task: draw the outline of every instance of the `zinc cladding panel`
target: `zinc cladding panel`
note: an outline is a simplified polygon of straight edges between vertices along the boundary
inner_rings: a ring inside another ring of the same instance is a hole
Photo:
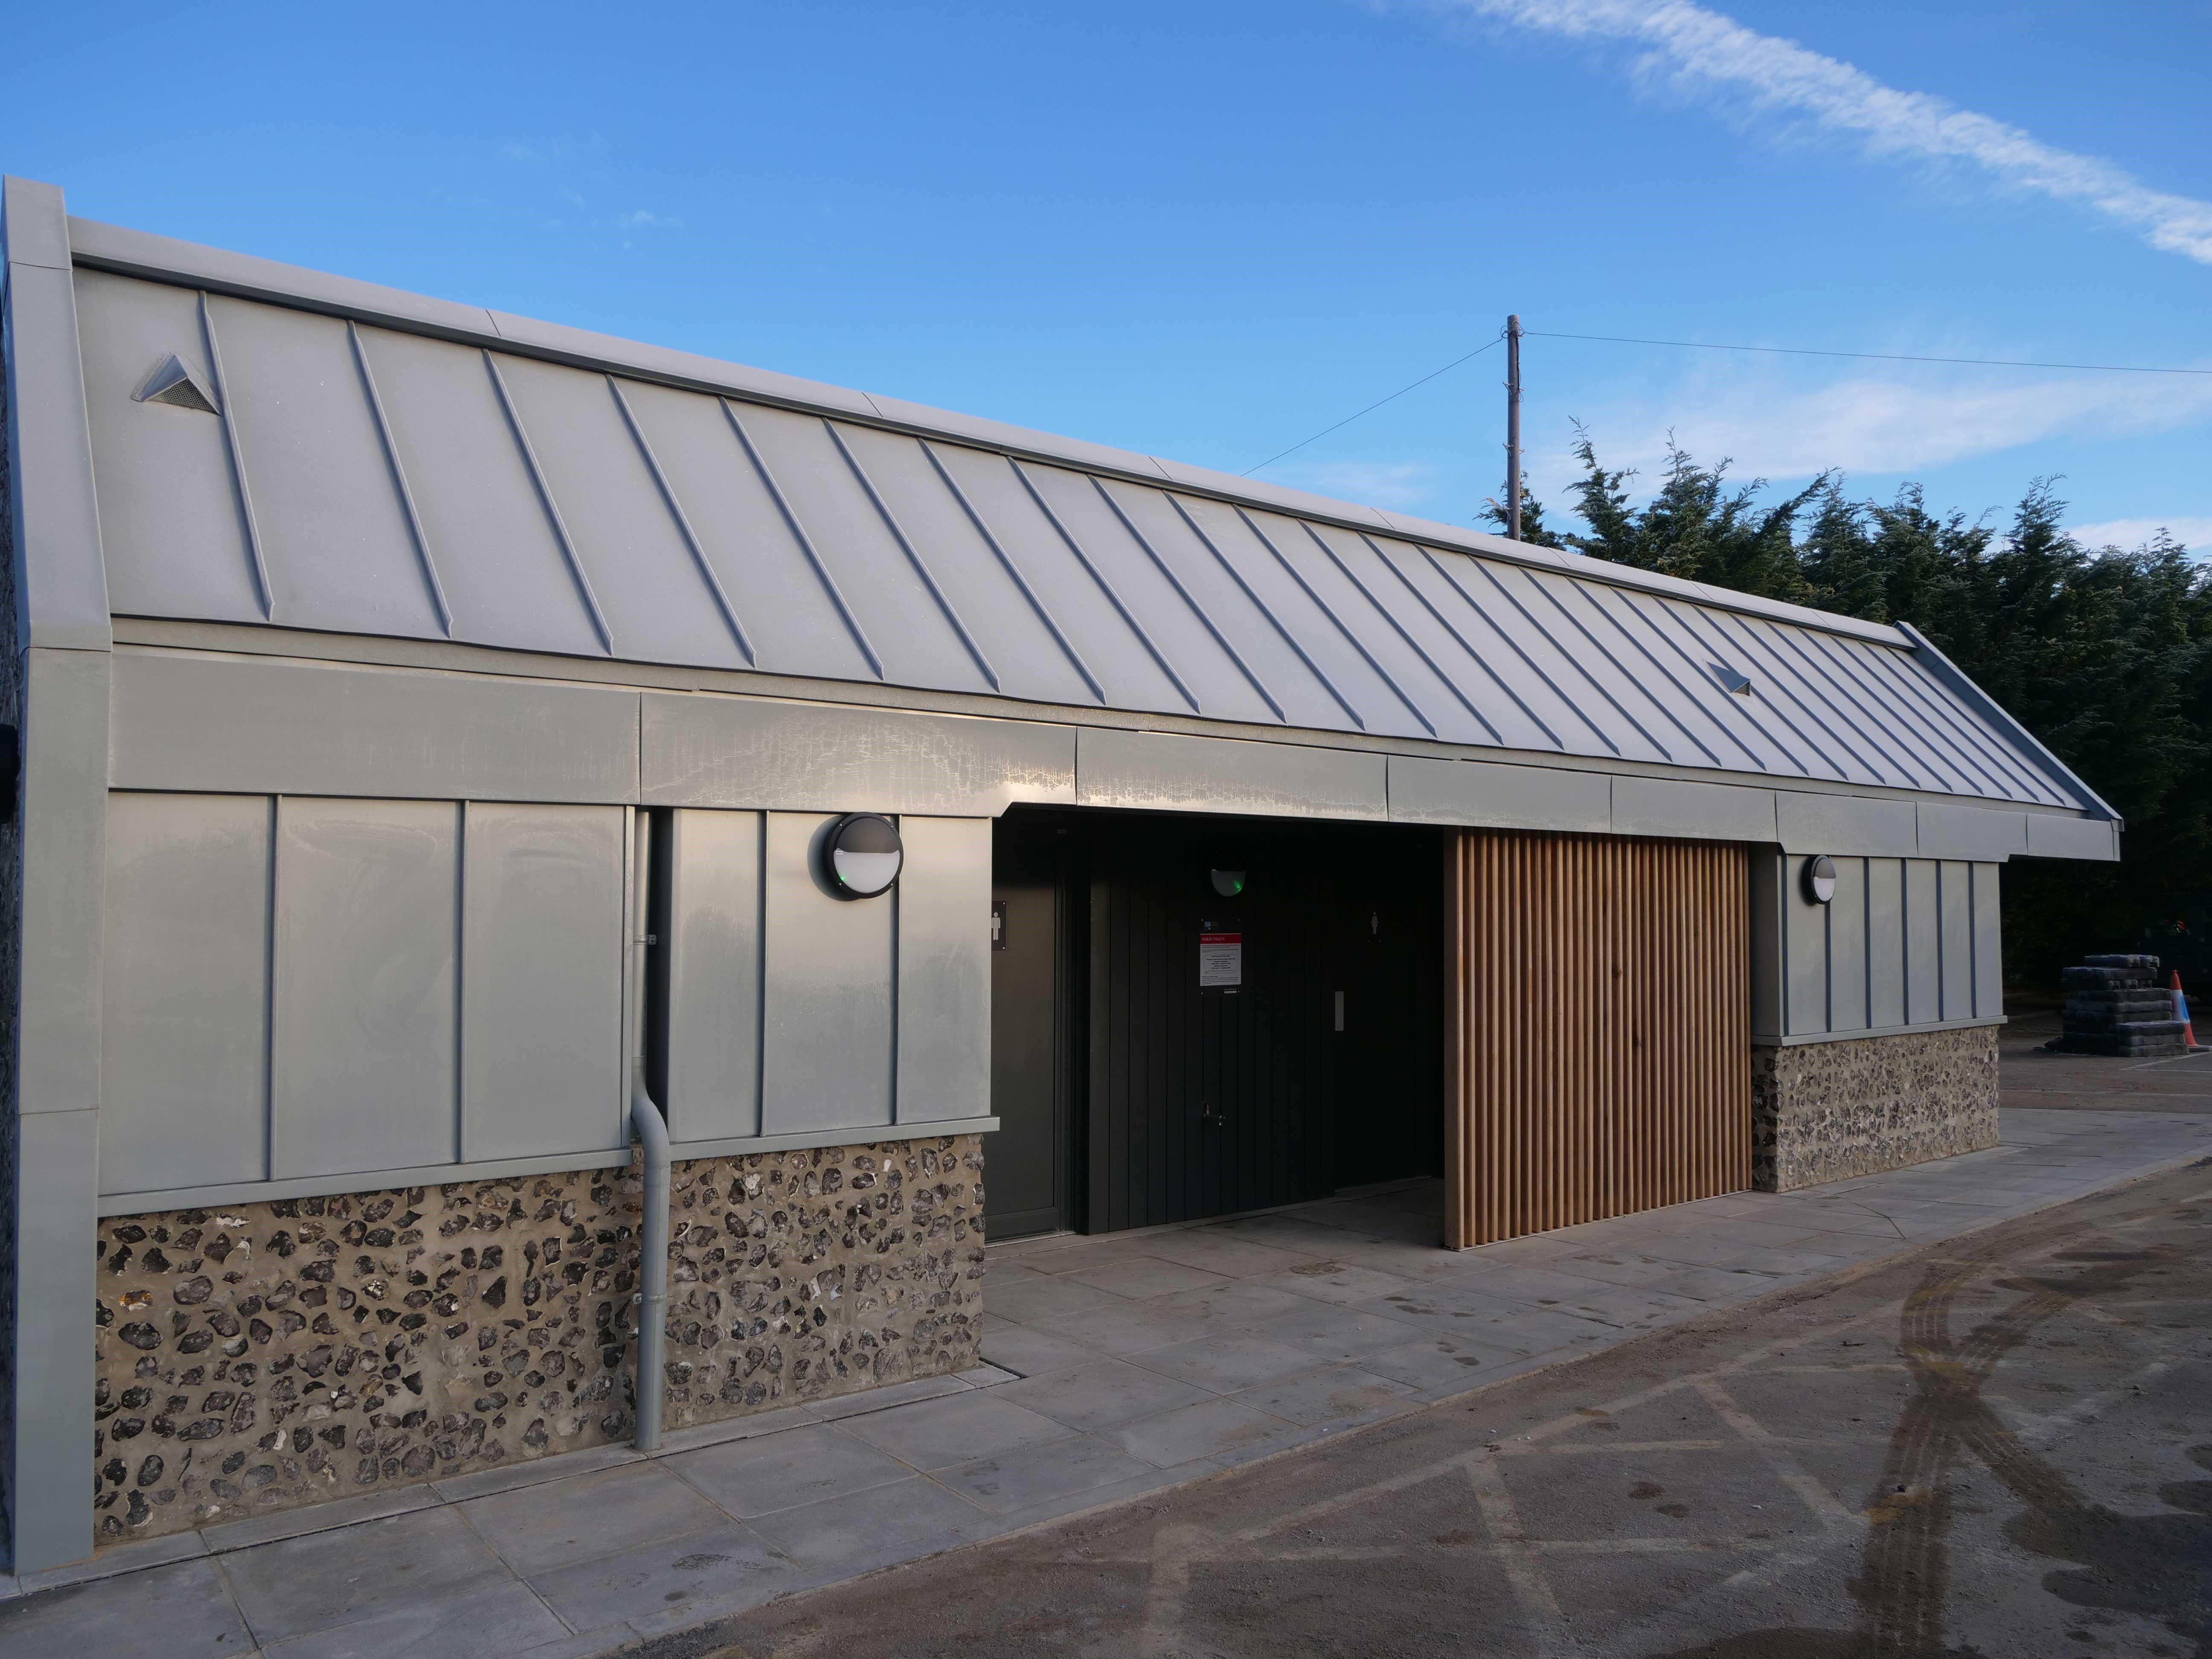
[[[1804,859],[1786,858],[1784,904],[1786,1035],[1797,1036],[1817,1034],[1828,1030],[1828,908],[1807,899],[1802,887]]]
[[[463,1058],[460,1156],[466,1161],[608,1150],[628,1145],[623,1032],[624,807],[470,803],[465,809],[462,961]]]
[[[741,650],[676,516],[607,377],[528,360],[502,357],[500,369],[571,544],[614,640],[616,654],[629,659],[727,667],[744,665]]]
[[[1908,1023],[1928,1024],[1943,1018],[1941,964],[1942,935],[1938,868],[1934,860],[1913,859],[1904,861],[1905,957]]]
[[[277,1179],[447,1164],[456,1158],[459,806],[449,802],[283,799],[277,805],[271,1175]]]
[[[1868,969],[1870,1025],[1879,1028],[1906,1024],[1905,921],[1904,908],[1904,860],[1893,858],[1873,858],[1865,860]]]
[[[1864,1030],[1869,1025],[1868,995],[1867,860],[1846,857],[1833,860],[1838,878],[1828,910],[1828,980],[1829,1030],[1839,1031]]]
[[[1947,1020],[1971,1018],[1974,1012],[1973,951],[1974,948],[1971,864],[1946,860],[1938,863],[1940,948],[1941,1018]]]
[[[672,814],[668,963],[669,1027],[665,1106],[672,1139],[679,1142],[754,1136],[760,1133],[762,965],[763,817],[759,812],[685,810]]]
[[[99,1171],[102,1191],[119,1193],[262,1179],[265,1173],[267,1118],[267,1006],[272,802],[263,796],[114,793],[108,798]]]
[[[903,817],[899,824],[907,858],[896,890],[897,1028],[895,1110],[900,1124],[988,1115],[991,1109],[989,930],[992,884],[992,825],[990,820]]]
[[[1382,819],[1389,817],[1388,757],[1379,754],[1146,732],[1082,728],[1077,733],[1078,799],[1080,805],[1155,810],[1194,810],[1273,816]]]
[[[213,383],[195,292],[81,270],[76,276],[80,343],[111,606],[116,613],[247,622],[264,620],[235,489],[223,422],[214,414],[132,400],[132,393],[173,352],[208,386]]]
[[[819,875],[818,840],[835,818],[818,814],[773,812],[767,815],[763,903],[764,952],[768,967],[763,994],[762,1133],[771,1135],[833,1128],[885,1127],[892,1119],[894,904],[884,899],[844,901],[830,895]]]

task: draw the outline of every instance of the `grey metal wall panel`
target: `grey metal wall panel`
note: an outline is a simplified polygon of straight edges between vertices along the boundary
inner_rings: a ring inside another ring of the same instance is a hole
[[[1786,1035],[1797,1036],[1828,1030],[1828,918],[1826,908],[1810,902],[1804,896],[1802,882],[1802,858],[1785,858],[1786,879],[1783,896],[1786,998]]]
[[[1937,865],[1932,860],[1905,860],[1904,875],[1908,1023],[1930,1024],[1943,1018],[1941,966],[1942,930]]]
[[[18,1574],[82,1560],[93,1552],[94,1513],[84,1500],[83,1471],[95,1455],[94,1382],[88,1311],[96,1306],[98,1257],[90,1245],[96,1206],[97,1111],[87,1109],[34,1114],[15,1125],[17,1164],[12,1253],[15,1293],[4,1339],[13,1343],[10,1400],[15,1422],[9,1443],[11,1565]]]
[[[1971,866],[1974,971],[1973,1012],[1977,1017],[2001,1016],[2003,1012],[2003,975],[2002,942],[2002,911],[2000,899],[2001,866],[1992,863],[1979,863]]]
[[[1915,803],[1908,799],[1887,799],[1781,790],[1777,792],[1777,830],[1782,847],[1793,853],[1910,857],[1917,852],[1917,823]]]
[[[1788,860],[1774,846],[1753,844],[1749,848],[1750,975],[1750,1034],[1754,1042],[1780,1038],[1784,1030],[1784,943],[1783,933]]]
[[[1058,726],[708,696],[647,694],[642,698],[641,799],[644,805],[901,811],[991,816],[1016,801],[1072,803],[1074,799],[1075,739],[1073,729]]]
[[[606,653],[483,353],[467,348],[386,330],[363,327],[361,337],[453,617],[455,637],[488,645],[600,657]]]
[[[629,1144],[623,992],[624,987],[625,807],[471,803],[465,809],[463,844],[461,1158],[464,1161],[610,1149]]]
[[[1905,860],[1891,857],[1866,860],[1868,976],[1870,1024],[1877,1028],[1906,1024],[1906,949],[1904,888]]]
[[[264,796],[118,793],[109,799],[104,935],[100,1177],[102,1192],[145,1191],[204,1183],[257,1180],[266,1175],[270,893],[273,802]]]
[[[2027,851],[2027,815],[2018,811],[2003,811],[1927,801],[1917,803],[1917,850],[1922,857],[1980,861],[2002,860]]]
[[[118,787],[620,803],[636,799],[637,693],[611,689],[245,659],[228,659],[118,651],[109,776]]]
[[[758,812],[684,810],[672,814],[668,1056],[665,1108],[672,1139],[684,1142],[760,1133],[763,821]]]
[[[1604,774],[1473,762],[1429,760],[1395,755],[1389,757],[1389,815],[1395,822],[1605,834],[1612,829],[1612,779]]]
[[[2027,818],[2027,854],[2031,856],[2117,861],[2120,855],[2118,826],[2113,821],[2058,817],[2045,814],[2029,814]]]
[[[110,653],[34,648],[26,653],[21,786],[22,884],[21,899],[16,1106],[21,1114],[96,1109],[100,1099],[101,974],[97,927],[101,908],[106,790],[102,777],[101,750],[108,722]]]
[[[830,895],[819,877],[816,842],[834,818],[817,814],[773,812],[767,816],[763,921],[766,969],[763,990],[762,1133],[778,1134],[832,1127],[863,1128],[892,1122],[894,902],[888,898],[844,902]]]
[[[459,927],[459,807],[447,802],[282,799],[277,808],[271,1175],[277,1178],[449,1163],[456,1158],[457,1075],[456,962]]]
[[[234,484],[222,421],[217,415],[132,400],[138,386],[173,352],[208,386],[212,385],[195,293],[81,270],[76,282],[83,361],[83,394],[94,455],[109,603],[117,613],[258,622],[264,618]]]
[[[9,634],[14,647],[102,649],[110,642],[111,627],[93,450],[88,434],[76,303],[70,270],[27,261],[20,250],[59,221],[58,194],[15,179],[5,181],[9,262],[4,295],[5,360],[9,417],[4,425],[11,475],[8,504],[19,589]]]
[[[1268,744],[1085,728],[1077,733],[1077,799],[1085,805],[1382,820],[1389,816],[1386,758],[1383,755]]]
[[[443,638],[444,629],[346,325],[337,319],[215,297],[208,303],[271,590],[273,621],[293,627]]]
[[[1776,839],[1774,795],[1771,791],[1650,778],[1622,776],[1613,779],[1613,830],[1617,834],[1686,838],[1771,842]]]
[[[1835,859],[1838,883],[1828,909],[1829,1029],[1836,1031],[1863,1030],[1869,1026],[1869,953],[1867,860],[1845,857]]]
[[[896,892],[897,975],[896,1118],[901,1123],[988,1116],[990,1107],[990,931],[993,826],[989,820],[905,817],[899,823],[907,857]]]
[[[1941,938],[1941,1018],[1948,1020],[1971,1018],[1974,1015],[1973,922],[1971,864],[1945,860],[1937,865]]]
[[[746,664],[709,585],[606,377],[526,360],[501,364],[507,387],[620,655],[630,659],[735,667]]]

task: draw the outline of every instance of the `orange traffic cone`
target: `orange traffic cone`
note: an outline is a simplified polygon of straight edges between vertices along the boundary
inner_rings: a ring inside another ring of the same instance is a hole
[[[2178,969],[2171,974],[2171,988],[2174,996],[2175,1017],[2185,1024],[2185,1044],[2189,1050],[2195,1051],[2199,1046],[2195,1039],[2185,994]]]

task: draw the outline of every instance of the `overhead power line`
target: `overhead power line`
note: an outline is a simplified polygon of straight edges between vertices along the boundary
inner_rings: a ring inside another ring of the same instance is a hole
[[[1361,410],[1243,471],[1239,476],[1246,477],[1297,451],[1449,371],[1495,347],[1505,337],[1502,331],[1490,341]]]
[[[1575,341],[1902,362],[2212,377],[2212,368],[2106,364],[1880,353],[1593,335],[1523,329],[1523,337],[1545,337]],[[1250,476],[1495,347],[1505,337],[1503,331],[1492,340],[1245,471],[1238,476]]]

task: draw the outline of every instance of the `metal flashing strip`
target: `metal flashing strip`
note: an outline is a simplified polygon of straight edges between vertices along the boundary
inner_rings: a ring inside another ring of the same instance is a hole
[[[96,1214],[106,1217],[474,1182],[522,1176],[629,1166],[635,1160],[631,1149],[622,1149],[276,1180],[102,1194],[98,1200]],[[1001,1122],[995,1115],[936,1121],[818,1129],[799,1133],[672,1143],[672,1157],[675,1163],[767,1152],[866,1145],[997,1131]]]
[[[1804,1046],[1832,1042],[1871,1040],[2008,1024],[2007,1016],[1991,1016],[1929,1022],[1903,1025],[1778,1036],[1754,1032],[1750,1039],[1753,1048]]]
[[[857,423],[1048,465],[1069,466],[1155,489],[1170,488],[1223,502],[1286,513],[1362,533],[1383,533],[1474,557],[1553,572],[1903,649],[1909,643],[1897,629],[1522,544],[1451,525],[1419,520],[1188,465],[849,390],[766,370],[499,313],[93,221],[69,220],[71,258],[88,268],[284,306],[550,362]]]

